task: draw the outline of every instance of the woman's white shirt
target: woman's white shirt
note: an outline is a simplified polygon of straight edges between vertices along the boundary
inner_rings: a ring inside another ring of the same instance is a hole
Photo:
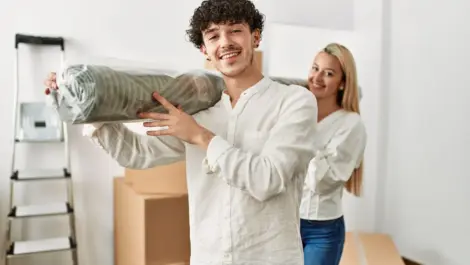
[[[366,129],[359,114],[340,109],[321,120],[318,125],[318,131],[314,141],[317,151],[315,156],[310,162],[308,172],[305,180],[300,209],[300,216],[303,219],[314,220],[330,220],[343,216],[342,199],[344,185],[349,179],[354,169],[359,167],[363,157],[367,139]]]

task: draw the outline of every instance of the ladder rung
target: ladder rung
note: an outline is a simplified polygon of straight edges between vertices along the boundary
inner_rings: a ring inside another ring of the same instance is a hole
[[[21,181],[33,181],[44,180],[59,179],[66,178],[70,177],[70,173],[65,169],[51,169],[49,170],[24,170],[18,171],[18,170],[13,173],[11,177],[12,180]]]
[[[9,215],[10,218],[17,218],[38,217],[44,216],[65,215],[73,212],[72,207],[66,202],[61,203],[54,203],[38,205],[18,206],[13,207]]]
[[[9,258],[16,256],[42,253],[62,251],[72,250],[76,248],[76,247],[71,237],[61,237],[59,238],[53,238],[37,240],[25,241],[19,241],[13,242],[7,252]]]
[[[24,138],[26,139],[17,138],[16,137],[15,142],[20,143],[60,143],[64,142],[64,140],[63,138],[59,139],[60,138],[54,139],[30,139]]]

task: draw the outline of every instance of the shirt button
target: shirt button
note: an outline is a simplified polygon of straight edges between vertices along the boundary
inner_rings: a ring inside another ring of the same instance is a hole
[[[229,253],[225,253],[224,256],[224,264],[231,264],[232,255]]]

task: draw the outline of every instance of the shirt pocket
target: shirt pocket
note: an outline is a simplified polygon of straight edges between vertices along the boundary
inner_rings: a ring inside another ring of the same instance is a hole
[[[244,150],[255,153],[256,154],[260,154],[264,147],[269,137],[269,132],[267,131],[261,131],[255,130],[257,131],[248,131],[244,132],[243,137],[243,141],[242,145]]]

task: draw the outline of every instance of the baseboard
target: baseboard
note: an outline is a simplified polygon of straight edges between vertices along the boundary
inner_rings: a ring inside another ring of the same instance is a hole
[[[402,257],[403,261],[404,261],[405,265],[425,265],[421,263],[419,263],[417,262],[409,259],[405,257]]]

